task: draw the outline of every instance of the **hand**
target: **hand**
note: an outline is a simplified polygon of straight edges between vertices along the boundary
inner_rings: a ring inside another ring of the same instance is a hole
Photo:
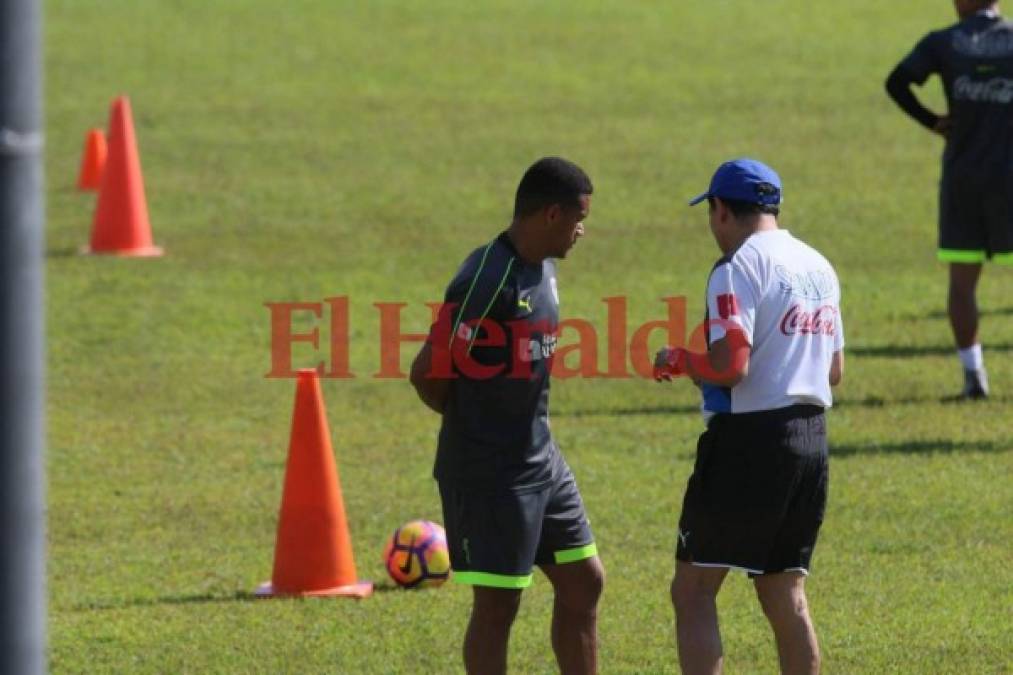
[[[664,381],[671,381],[673,377],[677,377],[687,374],[688,353],[684,348],[667,345],[657,352],[654,363],[653,374],[655,381],[659,382]]]
[[[932,131],[944,137],[946,137],[952,127],[952,119],[947,115],[942,116],[938,116],[936,121],[933,126]]]

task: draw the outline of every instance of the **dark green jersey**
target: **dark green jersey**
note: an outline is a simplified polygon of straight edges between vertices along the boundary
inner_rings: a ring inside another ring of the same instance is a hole
[[[444,297],[449,309],[441,319],[451,330],[434,330],[429,339],[447,339],[456,357],[440,434],[434,474],[439,481],[470,490],[493,491],[533,488],[549,482],[557,449],[550,433],[548,404],[550,372],[559,319],[555,261],[548,259],[538,264],[527,264],[519,255],[505,232],[490,243],[471,252],[451,282]]]
[[[933,32],[923,38],[901,64],[915,82],[922,85],[933,72],[942,78],[952,124],[948,134],[944,156],[944,173],[958,173],[963,176],[976,175],[988,178],[1013,172],[1013,24],[992,11],[983,11],[945,29]]]

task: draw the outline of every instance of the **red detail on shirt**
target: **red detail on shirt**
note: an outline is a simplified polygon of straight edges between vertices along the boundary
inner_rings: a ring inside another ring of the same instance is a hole
[[[739,309],[736,297],[734,294],[728,293],[730,294],[721,294],[717,296],[717,303],[719,316],[723,319],[728,319],[730,316],[739,314]]]

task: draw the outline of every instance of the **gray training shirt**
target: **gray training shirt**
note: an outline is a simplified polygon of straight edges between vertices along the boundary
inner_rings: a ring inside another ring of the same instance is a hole
[[[505,232],[486,246],[480,247],[470,254],[445,291],[445,310],[429,335],[434,350],[448,344],[456,345],[458,355],[440,430],[434,476],[441,482],[461,489],[488,492],[533,489],[544,485],[550,480],[558,451],[551,436],[548,419],[549,379],[559,317],[555,262],[549,258],[538,264],[528,264],[521,258]],[[500,346],[483,345],[498,329],[503,332]],[[491,376],[465,372],[469,365],[487,369]],[[460,354],[467,355],[468,363],[461,369]]]

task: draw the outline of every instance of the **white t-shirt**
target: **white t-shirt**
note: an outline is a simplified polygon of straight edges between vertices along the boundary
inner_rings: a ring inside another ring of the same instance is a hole
[[[707,291],[708,345],[726,336],[725,328],[713,321],[720,318],[742,328],[751,346],[748,375],[733,388],[704,385],[704,417],[721,412],[739,413],[782,408],[795,404],[832,405],[829,372],[833,353],[844,348],[844,332],[840,312],[840,290],[836,273],[824,256],[783,229],[760,231],[752,235],[732,254],[721,259],[711,273]]]

